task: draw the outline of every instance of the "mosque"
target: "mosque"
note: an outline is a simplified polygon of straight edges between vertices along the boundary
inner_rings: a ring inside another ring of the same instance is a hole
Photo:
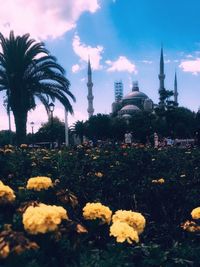
[[[133,82],[132,91],[127,94],[128,95],[123,96],[123,84],[120,80],[119,82],[115,82],[115,102],[112,103],[112,111],[111,115],[121,117],[127,119],[131,117],[138,112],[145,111],[152,112],[157,105],[153,103],[153,101],[144,93],[139,90],[138,81]],[[91,70],[90,61],[88,61],[88,84],[87,82],[88,90],[88,113],[89,117],[92,116],[94,111],[93,104],[92,85],[93,87],[92,78],[92,74]],[[160,61],[160,72],[158,76],[159,80],[159,93],[165,90],[164,79],[165,81],[164,65],[163,48],[161,48]],[[177,79],[176,74],[175,72],[174,87],[174,104],[178,107],[178,102]],[[158,104],[162,107],[162,101]]]

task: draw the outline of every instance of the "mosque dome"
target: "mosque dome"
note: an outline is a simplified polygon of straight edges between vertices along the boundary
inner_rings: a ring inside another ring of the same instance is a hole
[[[117,113],[122,116],[122,115],[126,114],[130,114],[130,115],[135,113],[136,112],[140,111],[140,110],[137,106],[133,105],[127,105],[122,108],[120,109],[121,110]]]
[[[141,98],[146,99],[149,97],[147,95],[142,92],[138,91],[133,91],[127,94],[127,95],[123,97],[123,100],[132,100],[134,98]]]
[[[132,91],[123,97],[119,103],[116,102],[114,103],[112,108],[113,112],[119,113],[118,114],[119,116],[123,116],[124,114],[128,114],[133,115],[137,112],[139,111],[143,111],[143,110],[151,112],[151,111],[153,108],[153,103],[151,99],[144,93],[139,90],[138,82],[136,80],[134,83],[133,81]]]
[[[129,114],[126,114],[122,115],[122,117],[123,118],[127,120],[131,119],[133,117]]]

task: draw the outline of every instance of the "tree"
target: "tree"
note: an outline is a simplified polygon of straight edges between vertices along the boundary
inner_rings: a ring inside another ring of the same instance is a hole
[[[110,137],[111,131],[111,119],[108,115],[102,114],[98,114],[94,116],[92,116],[90,117],[88,121],[87,120],[85,124],[86,126],[86,136],[90,138],[92,138],[104,140]]]
[[[2,146],[10,144],[10,140],[12,139],[13,141],[15,138],[15,133],[8,130],[3,130],[1,131],[0,132],[0,146]]]
[[[12,30],[8,38],[6,38],[0,33],[0,40],[2,51],[0,54],[0,91],[6,91],[7,102],[7,110],[11,109],[14,116],[16,128],[16,136],[17,144],[25,142],[27,117],[28,111],[36,107],[36,98],[40,100],[48,112],[49,110],[49,102],[52,101],[59,100],[68,112],[73,113],[72,107],[68,98],[68,96],[75,102],[75,98],[69,90],[70,83],[64,75],[65,73],[64,69],[58,64],[55,57],[51,56],[49,52],[45,47],[43,43],[36,42],[34,39],[30,39],[29,33],[22,36],[15,36]]]
[[[86,127],[84,122],[82,121],[77,121],[72,127],[72,132],[74,132],[80,139],[82,144],[83,140],[83,136],[85,135],[86,131]]]
[[[65,140],[65,126],[64,122],[60,121],[60,119],[56,117],[54,117],[52,122],[51,119],[50,119],[40,127],[37,133],[35,133],[34,137],[34,141],[37,142],[47,142],[58,141],[59,144],[63,143]]]

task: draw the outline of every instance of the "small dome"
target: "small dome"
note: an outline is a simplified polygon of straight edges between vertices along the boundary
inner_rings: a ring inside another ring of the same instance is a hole
[[[124,114],[123,113],[122,118],[126,119],[130,119],[132,116],[129,114]]]
[[[142,92],[138,91],[133,91],[127,94],[127,95],[123,97],[123,100],[127,100],[135,98],[141,98],[146,99],[149,97],[147,95]]]
[[[137,106],[133,105],[128,105],[124,106],[121,110],[122,111],[136,111],[140,110]]]
[[[129,114],[130,115],[135,113],[141,111],[137,106],[133,105],[128,105],[124,106],[121,110],[119,110],[118,114],[122,116],[126,114]]]

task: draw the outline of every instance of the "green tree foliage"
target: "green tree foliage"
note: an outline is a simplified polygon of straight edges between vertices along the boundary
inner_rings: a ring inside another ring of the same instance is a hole
[[[172,106],[174,106],[174,101],[172,101],[171,102],[170,97],[174,95],[173,91],[164,89],[162,90],[160,90],[159,93],[159,98],[160,100],[159,105],[161,109],[166,109],[167,107],[167,109]]]
[[[156,118],[155,114],[150,113],[146,112],[140,112],[138,113],[137,113],[130,119],[129,124],[129,132],[130,130],[133,134],[133,138],[138,141],[143,142],[145,143],[150,136],[154,133],[155,129],[156,122]]]
[[[51,56],[49,52],[45,47],[43,43],[39,43],[29,37],[29,33],[22,36],[14,36],[14,34],[11,30],[9,37],[7,39],[0,33],[0,40],[2,51],[0,54],[0,91],[6,91],[7,103],[7,110],[11,109],[14,116],[16,128],[16,136],[17,144],[25,142],[27,117],[28,111],[36,107],[36,99],[40,100],[48,112],[49,108],[48,105],[50,100],[54,102],[57,98],[69,112],[73,112],[71,104],[68,98],[69,97],[73,100],[75,100],[74,96],[69,90],[70,83],[65,76],[65,71],[57,62],[55,57]]]
[[[82,121],[77,121],[71,128],[72,132],[75,133],[80,139],[82,143],[83,141],[83,137],[86,133],[86,126],[84,122]]]
[[[49,142],[56,141],[60,144],[64,142],[65,140],[65,126],[64,122],[60,121],[60,119],[56,117],[54,117],[53,120],[49,119],[47,123],[42,124],[42,126],[34,136],[35,143],[36,142]]]
[[[167,110],[158,108],[155,112],[151,113],[147,112],[139,112],[134,114],[128,121],[122,118],[107,116],[109,115],[100,114],[93,116],[86,122],[78,121],[73,127],[73,131],[82,139],[83,135],[85,135],[91,139],[100,139],[104,140],[110,138],[117,141],[121,141],[124,140],[124,135],[127,130],[133,133],[133,137],[135,141],[146,143],[148,139],[152,139],[154,131],[158,133],[160,137],[165,137],[169,136],[173,138],[194,138],[195,131],[200,128],[200,116],[196,114],[188,109],[183,107],[171,107],[172,108],[165,109]]]
[[[86,135],[90,138],[95,138],[104,140],[105,139],[109,138],[111,133],[111,119],[109,115],[99,114],[96,115],[91,117],[90,118],[85,124],[86,126]]]
[[[15,140],[15,133],[11,131],[11,132],[8,130],[4,130],[0,131],[0,146],[2,146],[10,144]]]
[[[123,119],[115,117],[111,119],[111,130],[110,134],[111,138],[115,139],[116,140],[120,140],[120,141],[124,140],[124,135],[128,128],[127,122]]]

